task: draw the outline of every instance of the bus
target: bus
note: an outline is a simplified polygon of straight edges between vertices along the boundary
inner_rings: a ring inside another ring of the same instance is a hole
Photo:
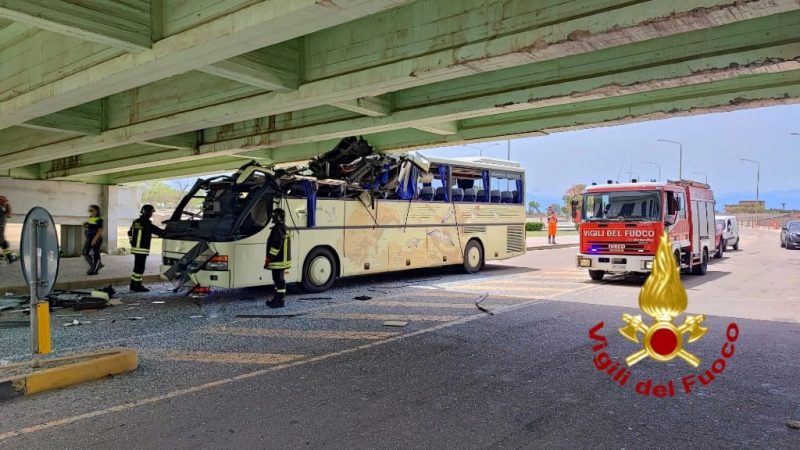
[[[198,180],[165,224],[161,273],[164,279],[172,280],[176,291],[186,287],[188,292],[205,293],[210,288],[237,288],[272,285],[271,273],[263,267],[272,209],[279,207],[286,211],[286,226],[292,233],[291,247],[292,267],[286,271],[286,281],[298,283],[308,292],[317,293],[330,289],[336,278],[461,264],[466,272],[477,273],[487,261],[505,259],[523,255],[526,249],[524,194],[524,171],[519,163],[487,158],[436,158],[413,155],[396,156],[373,154],[374,158],[358,158],[355,163],[317,162],[317,170],[309,170],[308,166],[287,170],[250,163],[233,174]]]

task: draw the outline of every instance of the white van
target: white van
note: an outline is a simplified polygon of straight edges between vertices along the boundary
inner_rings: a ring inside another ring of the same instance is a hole
[[[740,233],[737,218],[734,216],[716,216],[716,223],[723,226],[722,236],[723,250],[727,250],[727,246],[731,246],[734,250],[739,250]]]

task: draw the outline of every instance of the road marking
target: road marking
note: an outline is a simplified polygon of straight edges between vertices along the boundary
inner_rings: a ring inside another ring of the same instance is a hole
[[[67,425],[84,420],[104,416],[112,413],[125,411],[139,407],[229,384],[237,381],[249,379],[280,370],[326,360],[332,358],[409,338],[485,318],[491,317],[542,302],[538,300],[531,300],[523,303],[495,309],[493,316],[482,314],[463,316],[451,322],[444,323],[431,327],[385,339],[338,351],[250,372],[174,391],[164,394],[95,411],[55,420],[0,434],[0,441],[56,427]]]
[[[325,313],[313,313],[309,316],[315,318],[341,320],[371,320],[384,322],[385,321],[406,321],[411,322],[418,321],[449,322],[457,320],[465,316],[443,315],[393,314],[367,313]]]
[[[372,332],[350,331],[303,330],[279,329],[256,328],[230,327],[220,326],[199,331],[204,334],[225,334],[237,336],[264,337],[295,338],[328,339],[361,340],[377,340],[386,339],[401,334],[396,332]]]
[[[289,354],[255,353],[219,352],[195,351],[153,350],[145,350],[143,353],[145,357],[151,356],[160,359],[188,362],[220,363],[239,364],[281,364],[297,360],[303,358],[303,355]]]
[[[393,307],[413,307],[434,308],[457,309],[476,309],[474,303],[451,303],[433,302],[401,301],[387,301],[379,300],[377,301],[366,303],[369,305]]]

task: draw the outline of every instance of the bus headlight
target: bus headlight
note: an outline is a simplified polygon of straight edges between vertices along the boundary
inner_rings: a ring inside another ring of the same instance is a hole
[[[205,266],[205,270],[216,271],[228,271],[228,255],[216,255],[207,262]]]
[[[642,268],[646,270],[652,270],[653,266],[653,261],[651,260],[647,261],[643,261],[642,264]]]
[[[579,267],[585,268],[592,267],[592,260],[588,258],[579,257],[578,259],[578,263]]]

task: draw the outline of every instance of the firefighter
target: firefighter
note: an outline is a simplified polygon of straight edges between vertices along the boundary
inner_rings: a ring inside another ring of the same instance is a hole
[[[86,275],[97,275],[102,267],[104,267],[101,261],[100,249],[102,244],[102,238],[104,230],[104,220],[102,216],[98,205],[89,205],[88,212],[90,216],[84,224],[85,238],[85,243],[83,249],[83,256],[89,265],[89,269]]]
[[[149,292],[149,289],[143,286],[143,276],[146,266],[146,259],[150,252],[151,241],[153,234],[159,237],[163,237],[163,230],[152,224],[151,219],[156,209],[151,204],[144,204],[140,210],[140,217],[133,222],[128,232],[131,248],[131,252],[134,256],[134,265],[130,283],[130,291],[135,292]]]
[[[283,272],[291,267],[291,254],[290,250],[291,240],[291,232],[286,228],[285,221],[285,210],[278,208],[273,211],[272,216],[273,226],[267,242],[267,250],[264,268],[270,270],[272,274],[273,282],[275,286],[275,295],[273,299],[265,303],[269,308],[280,308],[285,306],[286,283]]]
[[[549,208],[548,211],[547,226],[548,224],[548,243],[552,244],[556,244],[555,239],[556,238],[557,224],[558,220],[555,211],[551,208]]]
[[[6,259],[9,263],[13,262],[12,255],[9,248],[9,244],[5,237],[5,228],[7,220],[11,217],[11,207],[10,203],[6,197],[0,195],[0,251],[2,253],[1,257]]]

